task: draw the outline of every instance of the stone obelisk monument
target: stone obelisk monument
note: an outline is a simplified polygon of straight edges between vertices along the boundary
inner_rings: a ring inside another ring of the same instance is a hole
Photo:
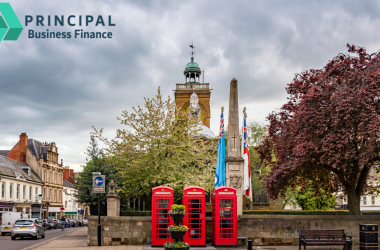
[[[241,151],[239,135],[240,127],[239,120],[238,97],[238,82],[234,77],[230,83],[229,111],[228,124],[227,153],[225,163],[226,161],[226,172],[227,186],[234,187],[237,191],[237,214],[242,216],[243,206],[243,166],[244,160],[241,155]]]

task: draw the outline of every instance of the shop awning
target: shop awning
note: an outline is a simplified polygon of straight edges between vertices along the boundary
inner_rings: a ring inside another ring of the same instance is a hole
[[[13,208],[15,204],[15,203],[1,202],[0,203],[0,207],[5,208]]]
[[[64,215],[76,215],[79,213],[75,212],[64,212]]]

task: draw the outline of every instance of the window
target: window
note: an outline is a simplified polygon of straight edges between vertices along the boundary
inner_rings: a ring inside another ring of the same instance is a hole
[[[17,184],[16,191],[16,199],[19,200],[20,196],[20,184]]]
[[[59,194],[59,202],[61,202],[62,191],[60,189]]]
[[[37,195],[38,195],[38,187],[36,187],[35,190],[35,196]],[[35,201],[37,201],[36,197],[35,198]]]
[[[54,190],[54,202],[58,201],[57,200],[57,190]]]
[[[52,189],[49,189],[49,201],[52,201],[51,198]]]
[[[73,211],[77,210],[76,209],[76,204],[73,200],[72,207],[73,205]]]
[[[60,173],[59,178],[59,184],[61,184],[62,175]]]
[[[23,185],[23,200],[27,199],[26,198],[26,185]]]
[[[67,201],[65,201],[65,208],[67,208]]]
[[[57,173],[54,173],[54,183],[57,184]]]
[[[51,184],[52,180],[52,172],[50,170],[49,175],[49,181]]]
[[[32,188],[30,185],[29,190],[29,201],[32,201]]]
[[[46,200],[46,188],[44,188],[43,196],[43,200]]]
[[[375,196],[371,196],[371,205],[375,205]]]
[[[363,202],[362,200],[363,204],[363,205],[367,205],[367,197],[365,196],[363,196]]]
[[[43,176],[45,182],[46,180],[46,170],[44,170],[44,178]]]
[[[5,188],[6,184],[5,182],[2,182],[2,198],[5,199],[5,192],[6,192]]]
[[[13,197],[13,183],[10,183],[10,199],[14,198]]]

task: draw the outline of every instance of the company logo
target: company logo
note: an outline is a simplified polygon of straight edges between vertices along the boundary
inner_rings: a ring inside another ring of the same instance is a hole
[[[0,3],[0,14],[1,12],[0,21],[0,41],[3,40],[17,40],[23,29],[23,27],[9,3]]]

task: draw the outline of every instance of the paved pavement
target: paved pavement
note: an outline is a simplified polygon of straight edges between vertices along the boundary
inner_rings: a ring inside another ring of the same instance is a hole
[[[87,246],[87,227],[83,228],[72,228],[62,231],[58,229],[56,230],[51,230],[46,232],[46,238],[37,241],[24,239],[22,240],[11,241],[10,236],[6,236],[0,237],[0,250],[27,250],[31,249],[36,250],[70,250],[68,249],[88,250],[147,250],[151,249],[150,245],[137,245],[115,246]],[[298,246],[254,246],[252,250],[298,250]],[[330,246],[332,247],[324,246],[322,247],[308,246],[306,250],[342,250],[343,246]],[[217,250],[246,250],[246,248],[217,248]],[[353,246],[353,250],[359,250],[359,246]],[[190,248],[194,250],[202,249],[207,250],[206,248]],[[154,248],[157,250],[163,250],[163,248]]]
[[[22,239],[18,238],[12,242],[10,234],[4,236],[0,236],[0,250],[12,250],[31,249],[35,249],[33,246],[49,242],[63,235],[67,234],[72,233],[79,230],[84,229],[83,227],[77,227],[73,228],[67,228],[63,230],[59,229],[56,229],[46,230],[44,239],[41,238],[37,240],[35,240],[31,238],[26,238]],[[87,228],[85,228],[85,231],[87,232]]]

